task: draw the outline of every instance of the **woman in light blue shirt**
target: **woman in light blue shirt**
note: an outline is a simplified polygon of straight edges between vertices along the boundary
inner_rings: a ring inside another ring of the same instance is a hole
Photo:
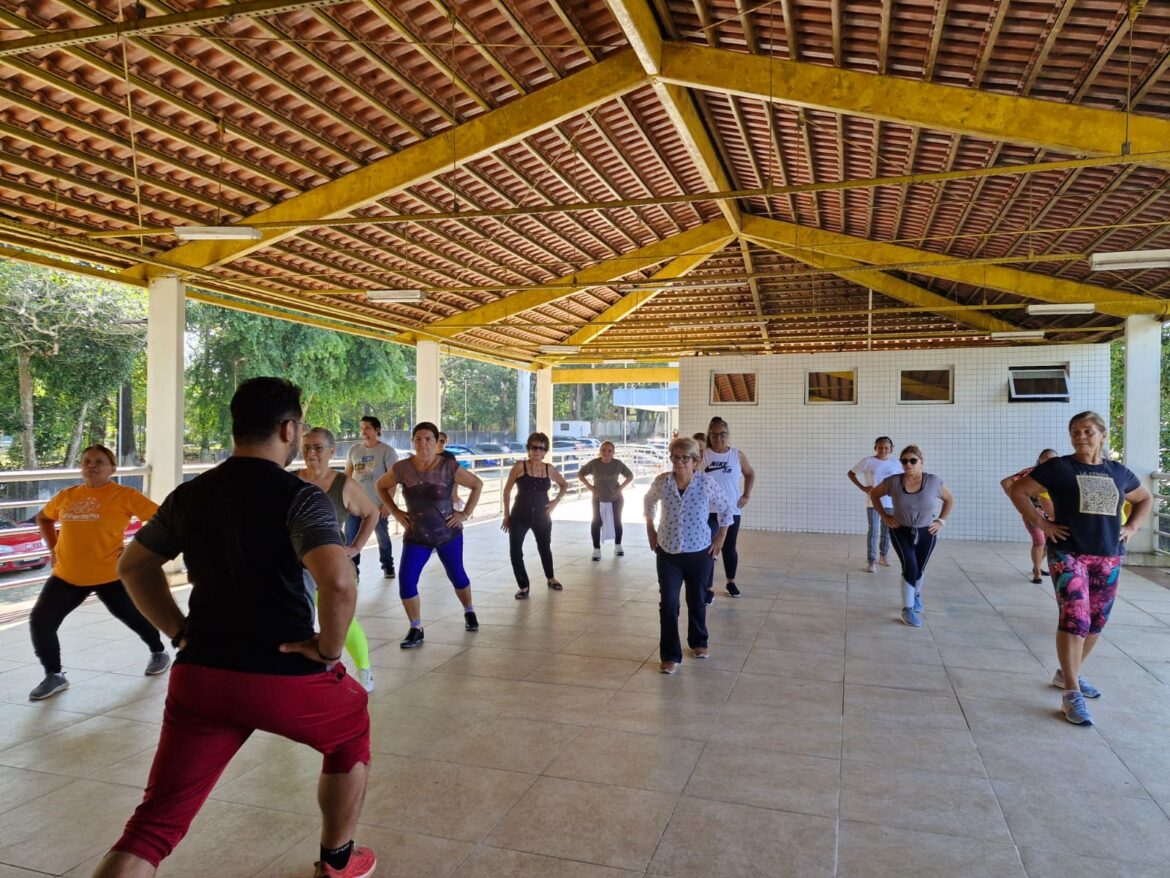
[[[677,438],[668,445],[672,470],[655,477],[645,497],[644,505],[649,545],[656,554],[660,596],[660,672],[672,675],[683,658],[678,627],[680,592],[684,584],[688,611],[688,644],[697,660],[710,657],[703,596],[714,558],[718,557],[729,527],[734,521],[735,506],[722,488],[712,479],[695,469],[701,458],[698,444],[692,438]],[[718,527],[713,536],[708,524],[708,511],[718,515]],[[654,523],[655,506],[661,503],[662,509],[657,529]]]

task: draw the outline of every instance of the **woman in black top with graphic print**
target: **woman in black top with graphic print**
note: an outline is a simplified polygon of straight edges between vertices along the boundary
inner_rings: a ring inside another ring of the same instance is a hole
[[[529,435],[527,442],[528,459],[516,463],[509,473],[504,489],[502,530],[509,533],[510,558],[519,589],[514,597],[525,600],[529,593],[529,581],[523,558],[523,543],[528,530],[533,531],[549,589],[561,590],[563,585],[555,578],[551,548],[551,514],[567,488],[566,482],[554,466],[543,462],[551,444],[546,434],[538,432]],[[559,487],[556,496],[550,501],[547,494],[554,483]],[[517,488],[516,502],[512,503],[512,489]]]

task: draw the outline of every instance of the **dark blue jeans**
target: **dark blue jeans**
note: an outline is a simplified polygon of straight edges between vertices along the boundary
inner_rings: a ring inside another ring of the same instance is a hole
[[[707,549],[670,555],[660,548],[656,551],[660,598],[660,661],[682,662],[682,651],[678,625],[680,610],[680,592],[685,584],[685,596],[688,612],[687,644],[692,649],[706,647],[708,643],[708,634],[705,623],[706,606],[703,597],[711,567],[711,560]]]
[[[379,551],[379,560],[384,573],[394,572],[395,568],[391,539],[388,530],[389,515],[385,518],[379,517],[375,530]],[[347,542],[352,543],[358,532],[362,520],[360,516],[349,515],[346,521],[345,532]],[[360,554],[353,559],[356,567],[360,568]]]

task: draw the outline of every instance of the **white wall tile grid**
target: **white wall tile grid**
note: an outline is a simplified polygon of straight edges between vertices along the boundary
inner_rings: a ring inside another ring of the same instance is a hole
[[[1034,462],[1039,451],[1047,446],[1069,454],[1067,422],[1074,413],[1091,408],[1109,418],[1109,346],[1103,345],[1062,346],[767,356],[688,357],[680,361],[680,435],[703,431],[712,415],[720,415],[730,423],[732,444],[745,452],[757,473],[756,487],[742,523],[745,529],[819,533],[865,533],[864,498],[847,478],[848,469],[871,451],[876,436],[892,436],[896,455],[907,444],[921,446],[928,471],[939,474],[955,494],[956,508],[945,532],[948,539],[1016,541],[1026,539],[1019,517],[999,486],[999,480]],[[1068,364],[1071,401],[1067,403],[1008,403],[1008,367]],[[954,368],[954,403],[943,405],[897,405],[899,370]],[[853,405],[805,405],[806,371],[852,370],[857,372],[857,403]],[[710,405],[710,375],[715,372],[754,371],[758,373],[758,405]]]

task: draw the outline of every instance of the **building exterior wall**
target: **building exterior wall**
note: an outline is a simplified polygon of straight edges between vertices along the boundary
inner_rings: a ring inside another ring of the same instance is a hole
[[[945,532],[948,538],[975,540],[1025,540],[1019,517],[998,485],[1002,478],[1032,463],[1045,446],[1069,454],[1067,419],[1087,408],[1109,417],[1109,345],[1064,345],[970,350],[946,349],[896,353],[880,352],[770,356],[729,356],[686,358],[680,361],[680,436],[704,430],[711,416],[720,415],[730,423],[732,444],[745,452],[758,476],[751,503],[745,511],[744,529],[850,534],[865,533],[864,497],[846,477],[850,468],[871,451],[875,437],[883,434],[893,437],[896,455],[908,443],[922,447],[927,471],[939,474],[955,494],[956,508]],[[1008,367],[1066,364],[1069,369],[1069,403],[1008,402]],[[898,405],[899,370],[953,368],[953,405]],[[857,404],[805,405],[806,372],[848,370],[857,372]],[[711,372],[757,372],[757,405],[710,404]]]

